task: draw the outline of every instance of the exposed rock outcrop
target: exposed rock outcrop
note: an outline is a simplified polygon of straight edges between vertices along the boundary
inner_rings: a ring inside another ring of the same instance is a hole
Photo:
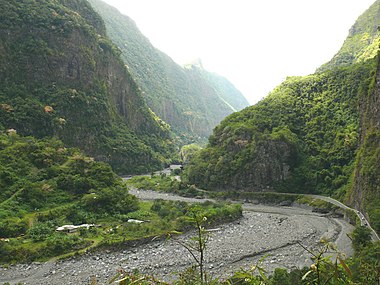
[[[86,0],[68,0],[56,2],[47,0],[36,2],[11,0],[4,3],[0,33],[0,49],[2,53],[0,60],[0,102],[12,106],[13,112],[0,111],[0,128],[8,129],[13,128],[23,135],[32,135],[38,137],[57,136],[69,146],[79,147],[96,158],[110,162],[117,171],[125,173],[144,172],[152,168],[159,168],[172,151],[168,127],[148,108],[139,88],[128,71],[120,57],[120,50],[107,38],[103,21]],[[44,106],[52,106],[52,112],[44,112]]]
[[[380,66],[379,64],[370,89],[360,99],[360,143],[357,156],[354,182],[353,186],[353,190],[350,195],[349,201],[353,206],[361,211],[366,213],[370,221],[376,221],[374,227],[378,232],[380,228],[379,222],[380,216],[379,206],[380,198]]]

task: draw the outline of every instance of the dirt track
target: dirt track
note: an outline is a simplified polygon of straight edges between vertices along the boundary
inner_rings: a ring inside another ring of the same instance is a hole
[[[209,241],[206,254],[207,263],[206,268],[210,275],[224,277],[241,268],[249,268],[265,255],[263,267],[270,271],[277,267],[292,268],[311,265],[310,254],[301,247],[299,243],[311,250],[316,247],[321,238],[328,239],[335,242],[340,250],[349,255],[353,252],[346,234],[352,231],[353,227],[343,220],[320,215],[309,210],[297,207],[274,207],[250,204],[244,204],[243,218],[238,221],[220,226],[212,234]],[[107,284],[116,271],[121,268],[128,270],[138,269],[143,273],[153,274],[167,280],[175,278],[174,273],[182,270],[193,264],[193,260],[187,251],[175,239],[166,241],[152,241],[151,243],[117,252],[104,251],[58,262],[42,263],[35,263],[28,265],[18,265],[7,268],[0,268],[0,283],[9,282],[13,285],[19,282],[23,284],[76,284],[88,284],[92,277],[97,279],[100,284]],[[184,199],[174,196],[147,191],[132,192],[143,199],[163,198],[168,199]],[[189,234],[175,238],[184,241],[188,240]],[[201,201],[196,198],[187,201]]]

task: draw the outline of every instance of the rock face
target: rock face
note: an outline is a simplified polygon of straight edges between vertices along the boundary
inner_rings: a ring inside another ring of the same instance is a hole
[[[292,146],[282,141],[269,140],[258,145],[255,151],[254,159],[249,163],[247,163],[245,168],[238,171],[232,178],[232,183],[225,181],[225,185],[232,185],[230,187],[247,191],[273,191],[273,184],[284,181],[290,177],[290,171],[289,161],[291,160],[292,150]]]
[[[2,1],[3,11],[0,34],[2,40],[0,44],[1,55],[0,62],[0,102],[10,107],[12,111],[0,108],[0,127],[6,129],[13,128],[23,135],[33,135],[38,137],[58,136],[69,146],[79,147],[96,158],[108,161],[120,172],[137,172],[154,167],[160,167],[166,153],[170,152],[169,133],[167,127],[150,110],[141,96],[141,92],[122,62],[119,51],[105,35],[105,26],[100,16],[95,13],[88,2],[84,0],[67,0],[58,2],[45,0],[40,2],[20,1]],[[51,107],[47,113],[45,106]]]
[[[372,85],[367,94],[363,95],[360,102],[360,143],[357,157],[353,190],[349,198],[349,202],[356,208],[364,212],[367,212],[367,216],[375,229],[380,232],[380,214],[379,210],[380,194],[380,65],[378,65],[377,71]]]
[[[256,156],[258,159],[254,168],[251,169],[249,176],[248,185],[252,185],[250,190],[262,191],[265,190],[274,190],[271,186],[277,182],[284,181],[289,178],[290,174],[290,167],[289,162],[291,158],[291,146],[285,142],[281,141],[269,141],[264,144],[259,146],[257,149]],[[240,172],[237,177],[241,182],[244,178],[244,173]],[[237,186],[242,183],[236,183],[236,187]],[[265,188],[263,189],[264,184]]]
[[[154,47],[149,41],[139,30],[134,22],[128,17],[121,14],[114,8],[99,0],[88,0],[105,21],[108,35],[118,46],[122,52],[122,57],[134,79],[141,88],[148,105],[157,115],[170,125],[177,136],[176,139],[185,143],[194,140],[205,139],[211,134],[212,130],[224,117],[249,105],[244,97],[226,78],[205,71],[200,62],[182,67],[177,64],[168,56]]]
[[[210,145],[191,160],[187,167],[185,167],[189,183],[196,184],[202,188],[220,190],[268,191],[273,191],[276,185],[285,181],[291,177],[291,170],[294,166],[298,156],[298,151],[292,137],[294,135],[288,129],[283,131],[275,132],[269,135],[260,135],[256,133],[250,133],[242,127],[237,129],[231,125],[226,124],[222,124],[215,129],[213,135],[210,139]]]

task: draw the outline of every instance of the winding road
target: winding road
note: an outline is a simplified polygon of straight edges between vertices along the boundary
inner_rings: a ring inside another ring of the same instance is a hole
[[[379,239],[380,241],[379,236],[375,230],[373,229],[363,213],[355,209],[349,207],[342,203],[341,202],[329,197],[317,195],[305,195],[307,196],[325,201],[333,204],[343,209],[348,210],[354,211],[354,212],[358,217],[362,226],[364,226],[371,230],[371,237],[373,241],[378,241]]]

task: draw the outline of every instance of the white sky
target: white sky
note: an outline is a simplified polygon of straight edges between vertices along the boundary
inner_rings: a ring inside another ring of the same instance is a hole
[[[375,0],[182,0],[104,0],[134,20],[143,34],[149,38],[153,45],[168,55],[179,64],[186,64],[199,57],[206,69],[227,77],[244,95],[252,105],[265,96],[288,76],[311,74],[321,65],[331,59],[339,49],[355,21]]]

